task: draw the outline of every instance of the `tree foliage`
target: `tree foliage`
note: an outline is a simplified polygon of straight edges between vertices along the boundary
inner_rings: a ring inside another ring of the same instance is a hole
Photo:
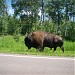
[[[40,6],[39,1],[40,0],[14,0],[16,1],[12,0],[12,7],[14,8],[15,12],[15,16],[19,16],[20,17],[23,24],[22,27],[22,32],[20,33],[25,34],[25,32],[30,32],[31,31],[30,28],[32,28],[33,24],[37,22],[35,21],[37,21],[39,17],[38,14],[39,4]]]
[[[30,33],[33,31],[37,30],[41,30],[49,32],[56,34],[57,34],[61,35],[67,39],[71,40],[75,40],[75,0],[11,0],[11,4],[13,9],[14,9],[14,14],[15,15],[11,16],[7,13],[7,7],[6,0],[0,0],[0,34],[4,34],[3,35],[7,34],[14,35],[14,37],[17,41],[19,39],[19,35],[21,34]],[[41,11],[41,15],[40,13],[41,16],[38,15],[39,11]],[[42,23],[41,21],[43,20],[43,24],[40,23]],[[41,18],[42,17],[44,18]]]
[[[6,14],[7,10],[6,12],[7,7],[6,0],[0,0],[0,17]]]
[[[5,33],[7,28],[6,25],[7,25],[7,21],[5,21],[7,12],[6,9],[7,9],[6,0],[0,0],[0,34],[1,34]]]

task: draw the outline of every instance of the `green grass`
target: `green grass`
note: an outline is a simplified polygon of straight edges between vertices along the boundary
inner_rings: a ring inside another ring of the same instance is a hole
[[[34,48],[32,48],[28,50],[24,43],[24,36],[21,36],[18,42],[16,42],[12,36],[2,36],[4,37],[0,37],[0,53],[6,53],[15,54],[19,54],[32,55],[41,55],[45,56],[43,55],[50,56],[60,56],[73,57],[75,56],[75,42],[68,41],[64,41],[64,46],[65,50],[64,54],[61,49],[58,47],[56,51],[54,53],[52,48],[52,50],[48,49],[50,48],[45,48],[43,52],[40,52],[38,51]]]

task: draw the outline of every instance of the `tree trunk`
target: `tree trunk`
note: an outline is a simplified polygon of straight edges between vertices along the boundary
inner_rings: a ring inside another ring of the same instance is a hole
[[[41,13],[42,13],[41,16],[41,23],[43,26],[44,20],[44,1],[42,0],[42,3],[41,8],[42,6]]]

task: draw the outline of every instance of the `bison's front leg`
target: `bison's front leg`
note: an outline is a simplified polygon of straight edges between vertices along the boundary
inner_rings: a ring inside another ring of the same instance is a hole
[[[44,49],[42,42],[38,47],[39,51],[41,51],[41,53]]]
[[[52,52],[55,52],[57,47],[54,47],[54,51]]]
[[[52,48],[49,49],[52,50]]]
[[[44,48],[42,47],[38,47],[38,50],[41,52],[43,52]]]
[[[38,48],[40,52],[41,51],[42,52],[44,50],[43,41],[44,40],[40,41]]]

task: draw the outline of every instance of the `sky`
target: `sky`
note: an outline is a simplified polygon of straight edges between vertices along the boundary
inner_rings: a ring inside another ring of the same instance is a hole
[[[9,15],[13,15],[14,13],[14,9],[12,9],[11,2],[11,0],[6,0],[6,2],[8,6],[8,13]],[[40,10],[38,15],[41,16],[41,12]],[[44,0],[45,3],[50,0]]]
[[[8,14],[12,16],[14,13],[14,9],[12,9],[11,2],[11,0],[6,0],[6,2],[8,6],[7,10]]]
[[[14,9],[12,9],[11,2],[11,0],[6,0],[6,2],[8,6],[7,10],[9,15],[11,15],[11,17],[14,13]],[[41,16],[41,12],[40,10],[38,15]]]

